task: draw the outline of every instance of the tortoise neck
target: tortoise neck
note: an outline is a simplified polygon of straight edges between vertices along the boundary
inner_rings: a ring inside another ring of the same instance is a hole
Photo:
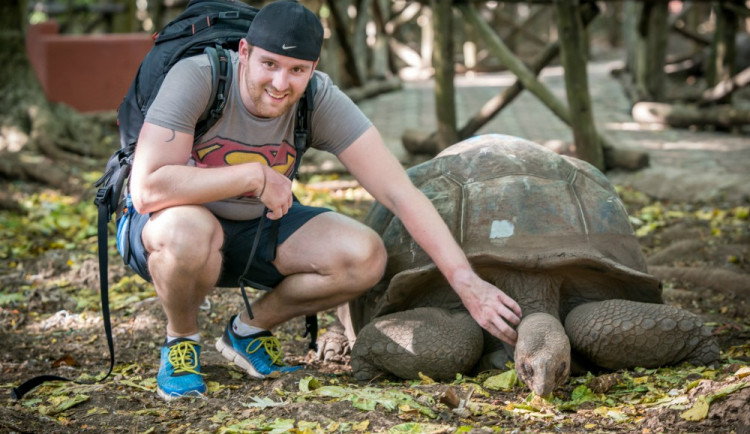
[[[563,279],[561,276],[545,272],[513,271],[501,270],[486,278],[514,299],[520,306],[524,316],[534,313],[548,313],[559,320],[560,298],[560,291]]]

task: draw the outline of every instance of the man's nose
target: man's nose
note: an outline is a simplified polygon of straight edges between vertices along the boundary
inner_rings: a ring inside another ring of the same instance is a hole
[[[286,71],[277,71],[274,75],[272,83],[273,87],[277,90],[282,91],[288,89],[289,79],[288,75]]]

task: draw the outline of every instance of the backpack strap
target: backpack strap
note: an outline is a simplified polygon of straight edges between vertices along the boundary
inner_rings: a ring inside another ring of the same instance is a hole
[[[313,74],[297,107],[297,111],[295,119],[295,146],[297,153],[293,177],[297,177],[299,166],[301,162],[302,156],[310,146],[309,140],[311,121],[311,116],[314,109],[314,97],[317,90],[317,80],[314,74]]]
[[[210,61],[212,73],[212,88],[209,103],[197,123],[194,136],[196,140],[208,131],[221,117],[228,101],[228,93],[231,87],[233,76],[233,69],[230,58],[230,53],[222,47],[218,45],[206,47],[204,51],[207,54]]]
[[[314,74],[305,90],[304,96],[300,99],[296,116],[295,135],[295,146],[297,150],[297,155],[295,165],[294,176],[298,176],[298,171],[302,156],[310,146],[309,139],[311,123],[311,116],[314,109],[314,97],[317,90],[317,80]],[[305,317],[305,332],[302,337],[310,336],[309,350],[317,351],[317,341],[318,329],[317,314],[312,314]]]
[[[93,382],[99,382],[109,377],[114,368],[115,360],[114,342],[112,334],[108,296],[108,232],[107,227],[112,215],[121,211],[120,201],[122,197],[125,180],[129,175],[135,146],[135,142],[116,151],[107,164],[104,175],[94,184],[99,187],[94,201],[98,209],[97,231],[98,235],[98,253],[102,315],[110,356],[110,365],[106,374]],[[196,139],[204,134],[220,119],[227,102],[233,74],[229,52],[220,46],[205,48],[211,63],[213,80],[210,101],[196,126]],[[10,395],[15,399],[20,399],[31,390],[48,381],[71,381],[81,384],[90,384],[54,375],[41,375],[28,380],[12,390]],[[129,255],[129,246],[124,246],[124,255],[126,262]],[[114,178],[116,182],[108,182]]]
[[[117,199],[114,195],[114,187],[101,187],[97,192],[95,202],[98,208],[98,245],[100,274],[100,289],[102,309],[102,316],[110,357],[110,364],[107,373],[102,377],[91,382],[83,382],[60,376],[52,375],[43,375],[34,377],[11,389],[11,395],[13,399],[19,400],[27,393],[43,383],[50,381],[61,381],[74,382],[78,384],[91,384],[102,381],[112,373],[115,362],[115,355],[110,316],[108,297],[108,257],[107,226],[113,212],[111,210],[112,203],[117,203]],[[116,170],[114,176],[121,176],[121,170]]]

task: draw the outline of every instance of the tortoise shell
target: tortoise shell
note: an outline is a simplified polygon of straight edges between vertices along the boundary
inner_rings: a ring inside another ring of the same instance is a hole
[[[662,303],[659,280],[647,274],[646,264],[625,208],[612,184],[597,168],[581,160],[560,155],[538,144],[516,137],[492,134],[475,137],[451,146],[434,158],[407,171],[412,181],[432,202],[478,273],[483,277],[507,269],[561,273],[564,277],[561,298],[561,316],[581,302],[616,298],[655,303]],[[388,253],[386,273],[380,284],[352,303],[352,320],[357,330],[375,316],[431,304],[454,308],[460,307],[460,301],[450,288],[429,257],[411,237],[400,220],[378,203],[374,203],[364,222],[382,236]]]

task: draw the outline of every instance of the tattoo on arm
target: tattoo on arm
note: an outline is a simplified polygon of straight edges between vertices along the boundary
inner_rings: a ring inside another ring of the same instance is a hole
[[[167,138],[166,142],[170,142],[174,140],[176,136],[175,130],[174,129],[170,129],[172,135],[168,140]]]

